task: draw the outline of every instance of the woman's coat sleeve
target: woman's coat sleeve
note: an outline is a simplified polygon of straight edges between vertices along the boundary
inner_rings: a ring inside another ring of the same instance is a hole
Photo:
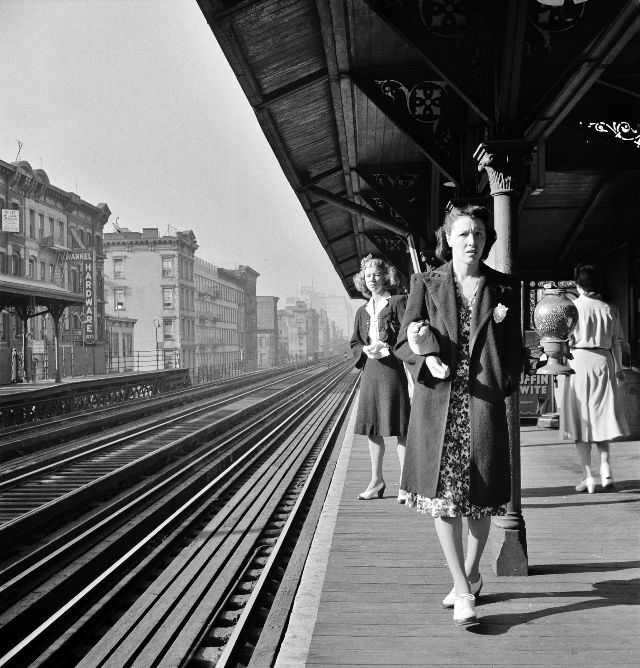
[[[359,326],[361,310],[362,306],[356,313],[353,334],[350,343],[352,354],[355,361],[355,367],[360,368],[364,367],[367,358],[363,351],[365,343],[360,337]]]
[[[407,367],[415,383],[421,380],[426,375],[431,375],[423,361],[427,355],[440,355],[439,342],[430,330],[426,344],[428,352],[424,355],[418,355],[410,349],[407,338],[407,330],[410,323],[422,321],[425,325],[429,325],[429,315],[426,303],[426,287],[422,274],[414,274],[411,279],[410,291],[397,342],[394,351],[395,355],[409,366]]]

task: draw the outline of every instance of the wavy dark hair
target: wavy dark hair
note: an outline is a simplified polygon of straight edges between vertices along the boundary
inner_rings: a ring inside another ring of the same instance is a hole
[[[371,298],[371,292],[367,289],[364,276],[366,268],[371,264],[381,269],[383,274],[384,286],[390,293],[394,295],[400,285],[400,281],[398,273],[395,267],[384,259],[380,257],[370,254],[361,260],[361,271],[353,277],[354,284],[357,290],[367,298]]]
[[[486,259],[491,249],[497,238],[494,226],[490,216],[489,210],[483,206],[472,204],[465,205],[452,207],[446,214],[442,225],[436,232],[436,257],[445,262],[452,259],[452,253],[451,248],[447,242],[446,235],[450,233],[454,223],[458,218],[466,216],[483,223],[485,228],[486,242],[480,259]]]
[[[604,283],[604,277],[603,272],[600,266],[596,264],[586,263],[579,263],[574,268],[573,274],[576,285],[582,289],[587,293],[598,293],[602,290]]]

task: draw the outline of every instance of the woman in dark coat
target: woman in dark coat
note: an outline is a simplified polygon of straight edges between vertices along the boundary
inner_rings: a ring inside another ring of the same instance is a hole
[[[395,289],[399,283],[395,269],[383,260],[369,255],[361,263],[361,272],[354,277],[354,282],[359,291],[370,300],[365,305],[360,307],[356,314],[351,347],[357,368],[362,368],[359,399],[354,432],[367,436],[371,460],[371,480],[367,488],[358,498],[364,500],[383,497],[386,486],[382,472],[385,448],[384,437],[397,436],[397,451],[402,475],[409,409],[407,379],[402,362],[398,360],[393,352],[406,303],[405,295],[391,295],[391,290]],[[404,490],[399,489],[398,502],[405,502]]]
[[[407,504],[435,518],[435,527],[454,581],[454,587],[443,602],[444,607],[454,607],[454,622],[460,626],[476,623],[474,594],[479,594],[482,582],[478,567],[489,533],[491,516],[504,514],[510,495],[509,444],[505,400],[517,388],[524,355],[519,318],[520,283],[512,277],[494,270],[482,263],[495,239],[487,208],[469,205],[450,210],[440,231],[440,257],[447,262],[435,270],[412,276],[411,289],[396,349],[397,355],[408,364],[415,382],[402,486],[408,493]],[[468,528],[466,560],[463,552],[462,517],[466,517]]]

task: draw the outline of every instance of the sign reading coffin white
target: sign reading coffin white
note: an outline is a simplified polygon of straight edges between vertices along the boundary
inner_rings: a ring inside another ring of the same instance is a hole
[[[19,223],[19,210],[15,209],[2,209],[2,231],[7,232],[20,232]]]

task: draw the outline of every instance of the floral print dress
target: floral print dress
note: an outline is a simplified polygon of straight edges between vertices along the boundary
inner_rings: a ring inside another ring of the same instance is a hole
[[[475,297],[467,306],[456,283],[456,299],[458,310],[458,335],[459,347],[458,361],[452,385],[436,498],[430,498],[414,493],[408,493],[406,505],[416,508],[418,512],[435,517],[456,517],[463,516],[475,519],[495,515],[505,515],[507,506],[477,506],[469,502],[470,482],[470,447],[469,348],[471,313]]]

